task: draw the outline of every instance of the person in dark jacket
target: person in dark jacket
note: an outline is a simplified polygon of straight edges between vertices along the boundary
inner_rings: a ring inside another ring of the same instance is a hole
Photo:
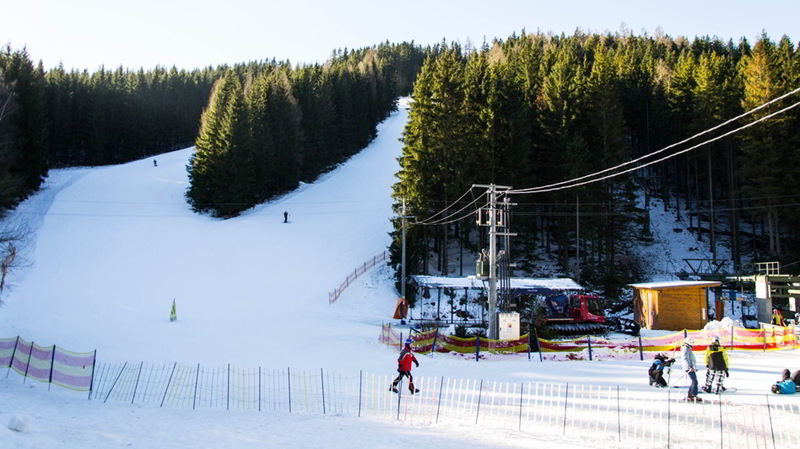
[[[413,340],[409,339],[405,340],[405,345],[397,360],[398,366],[398,375],[392,383],[391,390],[396,393],[398,392],[397,385],[401,383],[404,376],[409,377],[409,390],[412,395],[420,391],[414,387],[412,373],[411,375],[412,363],[413,363],[418,367],[419,363],[412,352],[411,344]]]
[[[729,376],[729,364],[728,355],[722,345],[720,344],[719,337],[715,337],[714,341],[708,347],[705,353],[706,373],[706,382],[702,390],[707,393],[712,393],[712,385],[716,379],[716,386],[714,390],[714,394],[719,394],[727,390],[723,385],[724,378]]]
[[[675,358],[669,358],[666,354],[658,353],[654,358],[654,360],[648,371],[649,377],[649,381],[651,386],[655,385],[658,388],[667,387],[667,382],[664,378],[664,372],[665,370],[669,371],[671,365],[675,362]]]

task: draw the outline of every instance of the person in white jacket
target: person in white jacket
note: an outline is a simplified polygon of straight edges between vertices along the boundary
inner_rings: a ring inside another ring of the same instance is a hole
[[[697,362],[692,349],[694,341],[691,337],[687,336],[684,340],[684,343],[681,350],[681,360],[684,371],[686,372],[691,381],[688,392],[687,401],[697,402],[701,402],[701,400],[698,396],[698,384],[696,372],[697,370]]]

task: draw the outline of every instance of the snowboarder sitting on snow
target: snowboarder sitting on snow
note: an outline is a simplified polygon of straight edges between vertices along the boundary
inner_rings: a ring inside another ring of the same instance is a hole
[[[793,394],[797,392],[797,384],[792,380],[789,369],[784,369],[782,372],[782,379],[780,382],[776,382],[771,388],[771,391],[775,394]]]
[[[718,394],[723,392],[727,389],[723,385],[724,377],[730,376],[728,371],[729,365],[728,355],[720,342],[719,337],[715,337],[714,341],[709,346],[705,353],[705,363],[707,368],[705,385],[702,390],[707,393],[711,393],[712,384],[716,378],[716,386],[714,393]]]
[[[666,355],[662,353],[655,354],[654,360],[648,371],[649,377],[649,383],[652,387],[654,385],[657,387],[667,387],[667,381],[663,378],[663,373],[666,368],[671,366],[675,362],[675,358],[670,358]]]
[[[398,365],[398,375],[392,383],[391,390],[396,393],[398,392],[397,385],[401,383],[404,376],[408,376],[409,380],[409,390],[412,395],[420,390],[414,388],[413,377],[411,373],[411,366],[412,362],[418,367],[419,363],[413,354],[411,347],[412,341],[410,338],[405,341],[405,345],[399,356],[397,361]]]
[[[694,402],[703,402],[698,396],[698,385],[696,373],[697,369],[697,362],[692,350],[693,344],[694,342],[692,338],[687,336],[684,340],[684,344],[681,350],[681,361],[684,369],[691,381],[687,396],[687,401]]]

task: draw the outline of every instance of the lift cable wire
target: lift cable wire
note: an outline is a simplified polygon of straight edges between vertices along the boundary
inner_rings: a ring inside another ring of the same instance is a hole
[[[436,221],[432,222],[415,222],[412,224],[425,225],[433,225],[448,224],[468,218],[468,217],[477,213],[477,208],[458,218],[451,220],[449,219],[461,213],[468,208],[477,203],[479,200],[487,194],[485,192],[479,196],[463,207],[459,210],[451,214]]]
[[[738,120],[782,99],[800,92],[800,87],[796,89],[722,123],[683,140],[656,151],[627,162],[593,173],[569,180],[542,186],[522,189],[511,190],[507,192],[519,194],[546,191],[562,190],[552,188],[566,184],[570,184],[633,164],[656,155],[708,133],[718,129],[734,121]],[[792,108],[798,104],[795,104],[787,108],[754,121],[747,125],[737,129],[736,131],[743,129]],[[730,132],[691,148],[692,149],[714,141],[720,137],[729,136]],[[686,149],[656,161],[656,163],[686,152]],[[634,170],[651,165],[650,162],[641,166],[637,166]],[[571,187],[588,184],[588,182],[571,185]],[[617,176],[633,170],[628,170],[609,177]],[[605,177],[597,180],[609,179]]]
[[[413,224],[429,224],[427,223],[432,220],[437,216],[442,214],[449,209],[456,206],[462,199],[472,192],[472,186],[467,191],[456,200],[452,203],[433,215],[423,220],[417,221]],[[464,209],[462,209],[449,216],[455,215]],[[447,219],[448,217],[443,218],[439,220]]]
[[[652,161],[618,172],[599,178],[581,182],[575,182],[575,181],[617,169],[623,166],[642,159],[642,158],[619,165],[596,173],[572,180],[546,186],[506,191],[507,194],[522,194],[543,193],[563,190],[590,184],[601,181],[620,176],[663,161],[667,160],[718,140],[741,131],[761,122],[788,111],[800,105],[800,101],[787,107],[758,119],[752,122],[730,131],[682,150]],[[657,153],[651,153],[648,157]]]

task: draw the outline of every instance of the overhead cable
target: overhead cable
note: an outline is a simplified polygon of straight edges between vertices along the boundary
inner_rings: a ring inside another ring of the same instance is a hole
[[[581,182],[575,182],[575,181],[610,171],[632,163],[632,161],[586,176],[548,186],[514,190],[507,191],[506,193],[511,194],[542,193],[568,189],[601,181],[612,178],[641,169],[642,168],[659,163],[713,142],[748,128],[756,124],[792,109],[800,105],[800,101],[787,107],[758,119],[752,122],[730,131],[685,149],[646,163],[618,172],[603,177]],[[650,157],[658,152],[649,154],[645,157]],[[641,157],[635,161],[641,160]]]
[[[688,138],[670,145],[654,152],[649,153],[636,159],[593,173],[569,180],[542,186],[509,191],[508,193],[530,193],[542,191],[551,191],[560,189],[547,190],[561,185],[569,184],[606,173],[646,159],[692,140],[700,136],[716,130],[732,122],[747,116],[767,106],[799,92],[800,92],[800,87],[789,92],[720,124],[696,134]],[[763,120],[763,118],[750,123],[752,124],[757,123]],[[672,155],[671,157],[683,153],[679,152]],[[658,160],[660,161],[668,159],[669,157]],[[588,183],[575,184],[578,185],[583,185]],[[638,166],[634,169],[642,168]],[[604,180],[609,178],[600,178]],[[723,136],[729,135],[725,133]],[[647,164],[642,166],[646,166],[651,164]],[[766,117],[771,117],[773,114]],[[627,171],[621,173],[627,173]]]

